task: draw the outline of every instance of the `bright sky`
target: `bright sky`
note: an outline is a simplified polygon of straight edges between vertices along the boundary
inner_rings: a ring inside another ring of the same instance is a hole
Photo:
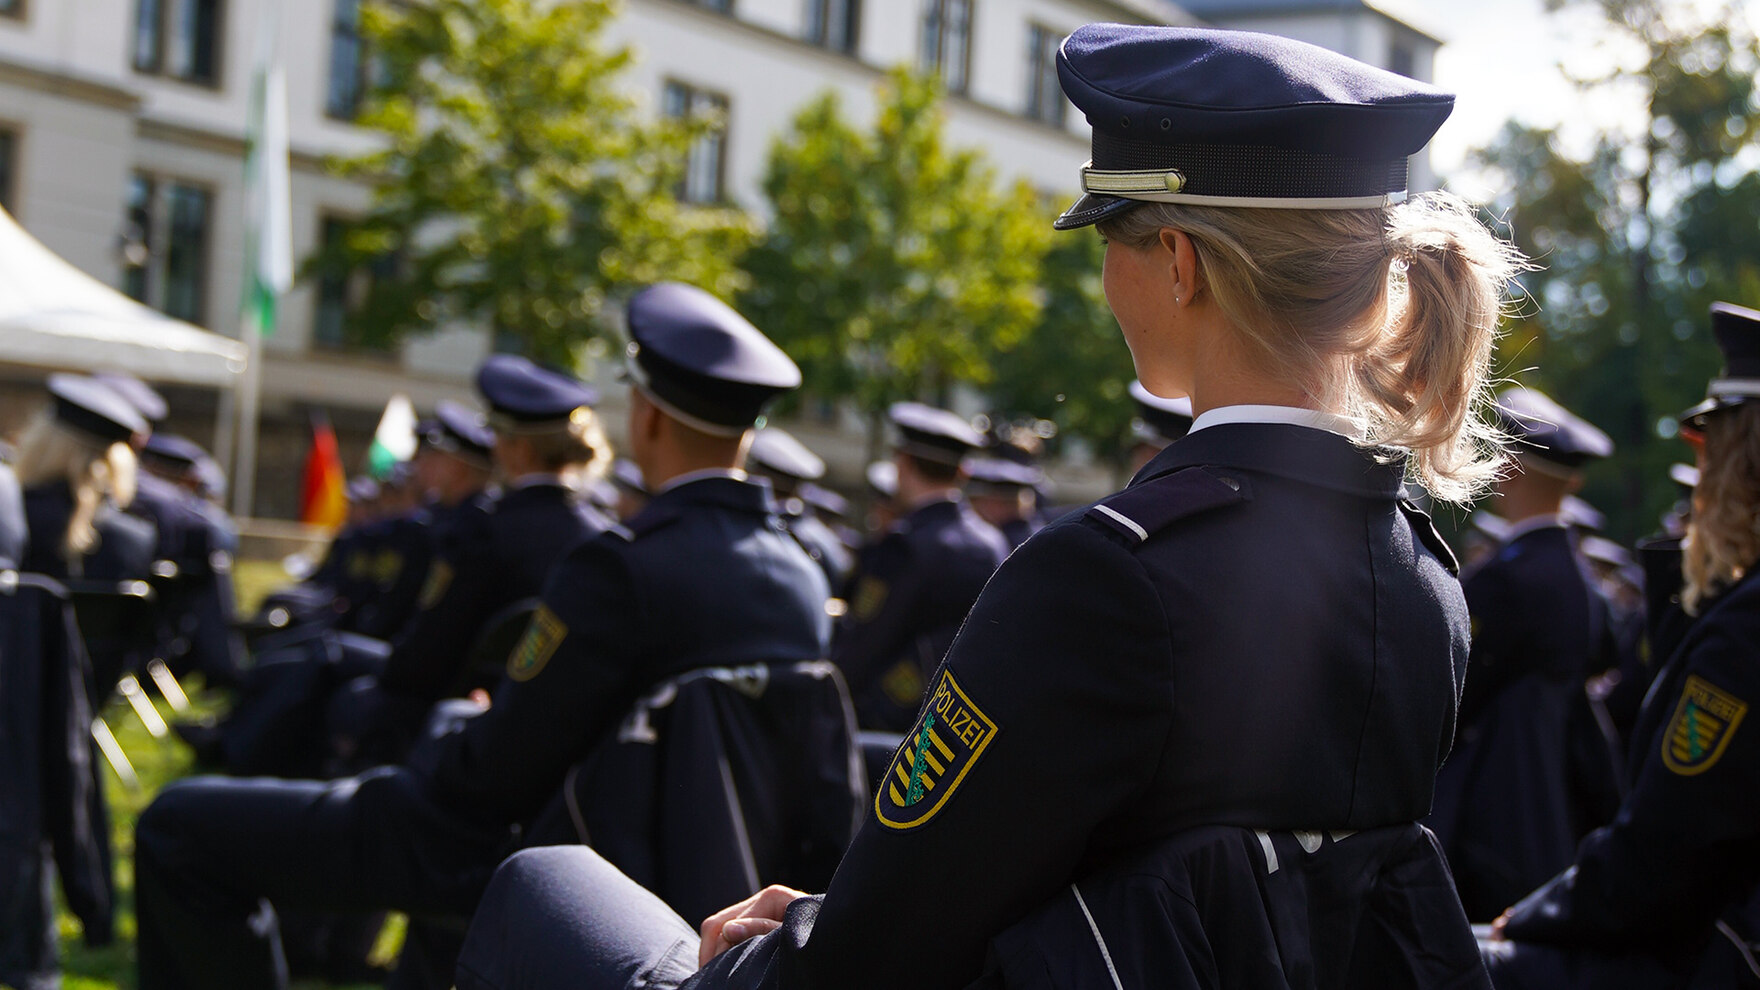
[[[1580,74],[1593,75],[1616,63],[1620,53],[1597,41],[1598,19],[1584,12],[1547,16],[1540,0],[1429,0],[1414,9],[1422,24],[1448,39],[1437,55],[1436,84],[1458,94],[1455,112],[1432,142],[1432,161],[1439,174],[1456,178],[1458,190],[1472,197],[1476,190],[1459,186],[1457,172],[1469,148],[1490,142],[1507,119],[1516,117],[1537,125],[1565,124],[1565,135],[1621,126],[1632,121],[1631,102],[1615,97],[1592,101],[1567,80],[1557,67],[1562,59]],[[1752,23],[1760,24],[1760,0],[1740,0]]]

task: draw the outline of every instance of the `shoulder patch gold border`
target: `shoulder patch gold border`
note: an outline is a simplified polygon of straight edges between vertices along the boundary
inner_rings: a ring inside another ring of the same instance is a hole
[[[520,682],[528,681],[542,671],[567,634],[567,626],[545,605],[541,605],[534,614],[522,638],[510,655],[507,666],[507,674],[510,679]]]
[[[999,731],[999,727],[978,707],[957,681],[950,670],[943,668],[914,728],[901,745],[876,793],[875,812],[880,824],[902,831],[923,825],[942,809]]]
[[[1709,770],[1720,759],[1748,709],[1747,703],[1696,675],[1688,677],[1675,712],[1662,737],[1661,754],[1664,765],[1676,775],[1693,776]]]
[[[453,575],[453,568],[446,560],[435,560],[430,568],[418,598],[418,607],[422,610],[429,610],[439,603],[449,588]]]

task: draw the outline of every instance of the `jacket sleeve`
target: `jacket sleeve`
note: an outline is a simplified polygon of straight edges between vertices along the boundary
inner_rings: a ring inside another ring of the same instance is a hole
[[[1613,824],[1592,833],[1581,845],[1575,865],[1512,908],[1505,934],[1517,940],[1629,950],[1636,945],[1679,948],[1701,938],[1760,868],[1754,850],[1760,827],[1752,809],[1760,805],[1760,724],[1749,724],[1747,707],[1760,697],[1760,631],[1750,619],[1744,629],[1714,628],[1690,651],[1681,690],[1668,697],[1654,696],[1649,703],[1669,705],[1663,729],[1642,754],[1643,764]]]
[[[504,579],[487,557],[493,539],[487,514],[481,511],[455,531],[430,564],[412,616],[393,641],[393,649],[378,682],[387,691],[432,700],[443,698],[456,682],[469,651],[489,614],[489,603],[500,600],[492,586]]]
[[[645,628],[633,580],[615,544],[623,538],[609,533],[574,550],[550,575],[541,606],[508,659],[508,667],[488,711],[466,722],[442,742],[430,787],[440,801],[476,819],[501,823],[524,821],[535,815],[558,788],[569,767],[579,761],[635,700],[632,674],[642,653],[638,631]]]
[[[985,590],[930,686],[930,698],[820,904],[797,913],[797,923],[811,916],[810,934],[798,923],[752,951],[776,954],[768,965],[787,977],[764,986],[822,988],[960,988],[979,976],[989,939],[1069,883],[1088,854],[1095,828],[1126,813],[1152,783],[1170,725],[1173,684],[1168,625],[1160,596],[1133,554],[1083,521],[1046,530],[1014,553]],[[702,987],[752,986],[736,973],[755,971],[735,957],[706,973]],[[932,756],[920,781],[901,771],[916,738]]]

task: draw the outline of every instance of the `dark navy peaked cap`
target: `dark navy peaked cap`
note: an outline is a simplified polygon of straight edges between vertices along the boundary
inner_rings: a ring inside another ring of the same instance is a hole
[[[494,412],[508,426],[542,428],[561,424],[569,419],[576,409],[594,405],[598,399],[597,391],[565,372],[541,366],[521,356],[498,354],[489,357],[479,369],[476,378],[477,389]]]
[[[823,513],[839,518],[847,518],[850,508],[849,501],[837,492],[812,483],[807,483],[800,486],[798,495],[804,502]]]
[[[155,431],[142,447],[142,454],[165,464],[177,470],[187,471],[192,469],[209,456],[198,444],[182,436]]]
[[[164,397],[145,382],[131,374],[118,371],[100,371],[91,377],[108,386],[127,401],[152,425],[165,419],[169,411],[168,405]]]
[[[889,407],[889,418],[900,433],[895,448],[914,457],[958,466],[968,453],[985,445],[985,438],[965,419],[950,411],[915,402],[898,402]]]
[[[1737,406],[1760,397],[1760,311],[1718,301],[1711,306],[1712,329],[1725,363],[1722,374],[1709,383],[1707,399],[1680,415],[1680,419],[1691,427],[1703,429],[1702,417],[1717,410]]]
[[[1500,394],[1495,403],[1500,427],[1518,442],[1514,452],[1528,462],[1537,459],[1572,471],[1590,461],[1610,456],[1614,449],[1613,441],[1601,430],[1565,409],[1552,399],[1536,389],[1517,387]]]
[[[897,497],[897,479],[896,464],[891,461],[877,461],[869,464],[865,470],[865,479],[872,492],[888,501]]]
[[[1010,494],[1023,488],[1035,488],[1046,480],[1044,473],[1039,467],[999,457],[976,457],[966,461],[965,466],[968,476],[968,491],[979,494]]]
[[[753,466],[783,477],[806,481],[816,480],[824,475],[825,467],[823,460],[813,453],[792,435],[777,427],[768,426],[755,433],[748,455],[748,460]]]
[[[1310,44],[1265,34],[1202,28],[1093,24],[1078,29],[1061,45],[1056,63],[1064,92],[1092,124],[1092,157],[1082,172],[1083,197],[1057,220],[1057,229],[1074,229],[1122,212],[1141,200],[1223,206],[1323,209],[1378,207],[1395,200],[1406,189],[1407,157],[1421,149],[1453,110],[1454,95]]]
[[[1129,388],[1130,394],[1138,406],[1138,419],[1133,425],[1133,433],[1138,441],[1155,446],[1164,446],[1182,437],[1189,431],[1194,419],[1191,400],[1187,397],[1168,399],[1150,393],[1139,381],[1133,380]]]
[[[482,415],[462,404],[448,400],[441,400],[437,405],[434,418],[426,423],[427,429],[422,432],[422,439],[428,446],[466,461],[486,465],[490,461],[495,440],[494,434]]]
[[[626,315],[629,334],[626,373],[632,384],[669,415],[698,430],[719,435],[736,435],[753,426],[771,401],[801,384],[800,370],[786,354],[740,314],[702,289],[678,283],[660,283],[642,290],[630,299]]]
[[[65,425],[104,443],[128,442],[137,434],[145,434],[150,426],[134,406],[109,386],[91,377],[71,374],[55,374],[48,377],[47,386],[52,397],[55,418]]]

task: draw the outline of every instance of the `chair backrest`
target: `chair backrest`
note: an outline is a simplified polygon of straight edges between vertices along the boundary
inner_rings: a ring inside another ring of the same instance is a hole
[[[1072,990],[1077,987],[1152,987],[1176,990],[1229,987],[1299,990],[1354,988],[1490,987],[1478,950],[1435,838],[1422,825],[1410,823],[1354,832],[1267,832],[1232,826],[1201,826],[1174,834],[1128,860],[1081,878],[992,940],[987,973],[972,987],[984,990]]]
[[[812,662],[696,670],[662,683],[637,703],[619,728],[568,774],[560,795],[528,831],[526,845],[587,844],[688,918],[702,917],[771,883],[822,890],[862,819],[868,791],[847,688],[833,664]]]
[[[110,694],[123,674],[151,659],[158,644],[158,595],[147,582],[135,580],[113,581],[74,580],[66,582],[68,596],[80,635],[92,663],[94,705],[101,704]]]

